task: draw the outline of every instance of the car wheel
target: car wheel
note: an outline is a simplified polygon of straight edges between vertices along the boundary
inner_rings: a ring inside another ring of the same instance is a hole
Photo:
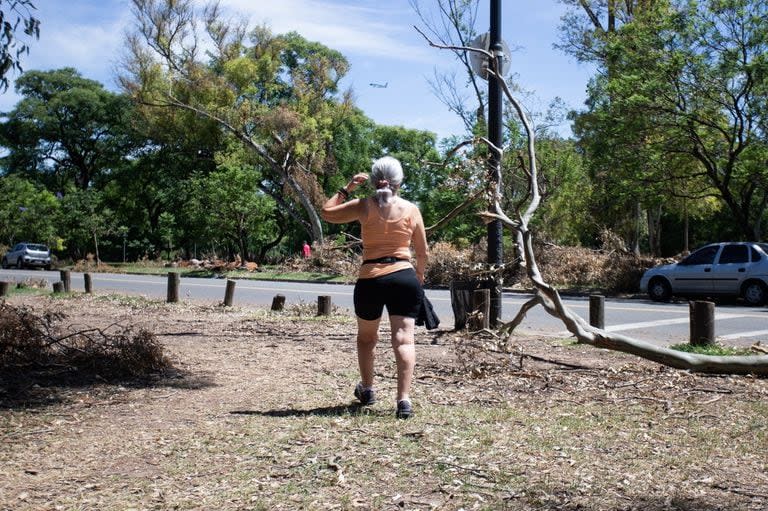
[[[746,303],[752,306],[758,306],[763,305],[768,297],[768,290],[763,282],[757,281],[750,281],[744,284],[742,291],[742,297]]]
[[[1,265],[3,269],[8,269],[9,266],[8,263],[7,259],[5,257],[2,259],[2,263]]]
[[[23,261],[21,257],[19,257],[16,262],[16,267],[19,269],[23,269]]]
[[[671,289],[669,283],[664,279],[660,278],[656,278],[651,280],[648,286],[648,294],[651,299],[655,301],[668,301],[671,296]]]

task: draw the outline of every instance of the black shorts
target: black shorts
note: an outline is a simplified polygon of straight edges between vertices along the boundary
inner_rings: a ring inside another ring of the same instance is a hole
[[[354,300],[355,314],[362,319],[367,320],[379,319],[382,315],[383,307],[386,306],[388,314],[409,317],[415,319],[418,315],[421,306],[422,296],[421,285],[418,280],[414,269],[409,268],[375,278],[365,279],[358,279],[354,289]]]

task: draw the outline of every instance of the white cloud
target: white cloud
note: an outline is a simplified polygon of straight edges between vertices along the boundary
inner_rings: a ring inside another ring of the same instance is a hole
[[[285,0],[278,2],[254,2],[250,0],[225,0],[222,4],[232,13],[248,14],[251,23],[266,23],[276,33],[296,31],[309,40],[316,40],[347,55],[356,55],[391,58],[412,61],[426,62],[433,59],[433,52],[429,51],[410,25],[413,15],[404,2],[398,2],[402,7],[392,7],[385,1],[374,7],[362,7],[348,2],[343,5],[335,2],[314,0]]]

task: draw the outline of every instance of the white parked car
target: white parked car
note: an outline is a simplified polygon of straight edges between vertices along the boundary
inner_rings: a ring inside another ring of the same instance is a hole
[[[744,242],[727,242],[707,245],[695,251],[678,263],[663,265],[647,270],[641,278],[640,286],[641,292],[647,292],[651,299],[657,301],[667,301],[673,296],[717,296],[741,298],[750,305],[763,305],[768,299],[768,243]]]
[[[1,264],[3,269],[14,266],[20,269],[27,267],[40,267],[50,271],[52,263],[51,254],[47,245],[23,242],[16,245],[3,256]]]

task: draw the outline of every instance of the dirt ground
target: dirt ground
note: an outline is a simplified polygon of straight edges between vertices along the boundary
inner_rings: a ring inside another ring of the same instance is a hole
[[[353,321],[347,311],[317,319],[311,306],[295,305],[278,314],[259,309],[224,308],[211,304],[174,304],[110,296],[54,298],[13,296],[8,303],[67,314],[64,324],[71,329],[127,325],[150,329],[161,342],[175,369],[148,379],[120,381],[19,381],[0,387],[0,510],[116,510],[429,509],[666,510],[768,510],[768,380],[745,377],[692,375],[623,355],[560,340],[514,337],[510,353],[504,353],[491,336],[473,337],[445,330],[417,332],[417,368],[413,396],[416,416],[406,422],[394,418],[394,364],[385,327],[377,354],[377,405],[360,409],[350,394],[357,379]]]

